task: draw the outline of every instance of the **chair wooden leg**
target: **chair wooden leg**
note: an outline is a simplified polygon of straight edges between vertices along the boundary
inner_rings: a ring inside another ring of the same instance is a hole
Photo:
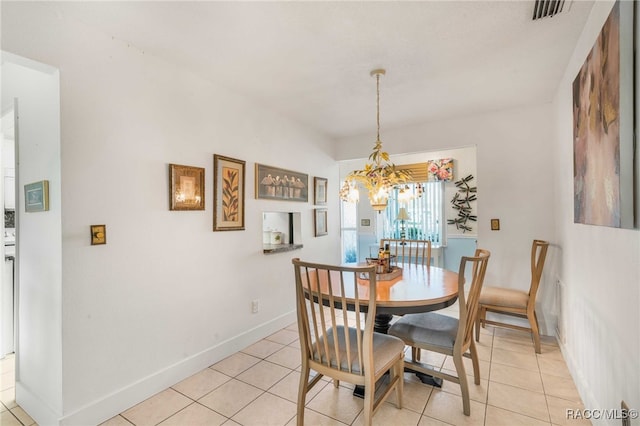
[[[398,377],[398,382],[396,385],[396,401],[397,399],[396,405],[398,409],[402,408],[403,393],[404,373],[404,363],[402,359],[394,365],[394,372],[395,377]]]
[[[375,381],[372,381],[365,386],[364,407],[363,413],[364,417],[364,425],[369,426],[373,425],[372,424],[373,410],[375,399],[374,400],[375,388]]]
[[[474,374],[474,382],[476,385],[480,385],[480,377],[479,360],[478,356],[477,349],[473,340],[471,340],[470,348],[470,352],[473,366]]]
[[[416,362],[421,360],[421,349],[416,347],[411,346],[412,356],[412,361]]]
[[[535,352],[541,354],[541,347],[540,343],[539,330],[537,318],[535,311],[528,314],[528,318],[532,332],[534,341]]]
[[[485,308],[481,305],[479,305],[476,317],[475,331],[476,341],[480,342],[479,341],[480,333],[480,326],[485,329],[486,325],[485,323],[486,319],[486,308]]]
[[[309,376],[310,370],[307,366],[303,365],[300,377],[298,396],[297,407],[297,426],[304,426],[304,414],[305,408],[306,394],[308,387]]]
[[[462,357],[460,356],[453,356],[454,366],[455,364],[457,374],[460,384],[463,402],[463,412],[465,416],[470,416],[470,401],[469,388],[468,381],[466,375]]]

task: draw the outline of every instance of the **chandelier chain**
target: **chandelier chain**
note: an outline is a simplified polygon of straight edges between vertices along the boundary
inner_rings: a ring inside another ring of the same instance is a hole
[[[379,85],[380,75],[378,72],[376,75],[377,86],[376,84],[377,98],[377,114],[376,118],[377,128],[377,141],[380,141],[380,96]]]

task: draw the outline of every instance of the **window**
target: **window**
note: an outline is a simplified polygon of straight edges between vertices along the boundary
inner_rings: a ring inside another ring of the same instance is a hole
[[[403,200],[399,190],[395,188],[389,200],[388,206],[384,213],[385,214],[383,232],[383,238],[399,238],[429,240],[438,245],[444,244],[444,210],[443,206],[444,194],[444,181],[435,182],[415,183],[408,184],[408,199]],[[402,219],[401,208],[405,208],[408,215],[407,219]],[[421,185],[423,189],[422,196],[419,195]]]
[[[357,223],[357,203],[343,202],[342,200],[341,205],[342,213],[341,218],[342,222],[341,227],[342,239],[341,237],[342,247],[342,256],[343,262],[350,263],[358,262],[358,246]]]

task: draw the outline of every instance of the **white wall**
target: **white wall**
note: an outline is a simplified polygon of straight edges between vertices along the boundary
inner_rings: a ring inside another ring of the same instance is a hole
[[[2,53],[2,105],[12,104],[14,98],[18,99],[19,134],[16,152],[19,165],[16,175],[19,189],[26,184],[48,179],[50,204],[49,211],[24,213],[24,191],[20,190],[16,195],[17,232],[16,259],[16,281],[20,283],[16,290],[18,322],[16,353],[16,400],[37,417],[62,414],[62,399],[60,390],[62,385],[61,297],[62,293],[61,257],[61,204],[59,76],[56,70]]]
[[[577,224],[573,224],[573,138],[572,83],[597,37],[612,7],[612,2],[596,2],[588,22],[574,52],[554,102],[554,113],[557,123],[552,151],[556,193],[555,198],[558,242],[562,249],[558,257],[557,273],[561,283],[562,312],[559,323],[563,353],[587,408],[610,409],[620,408],[620,401],[624,399],[631,408],[640,408],[640,295],[640,231]],[[636,99],[636,115],[640,105]],[[605,424],[605,421],[593,421],[597,424]]]
[[[542,105],[488,113],[480,115],[405,127],[400,129],[384,129],[382,136],[385,148],[392,156],[396,154],[442,150],[446,147],[476,146],[477,168],[476,174],[478,190],[477,210],[479,221],[473,227],[477,229],[478,247],[489,249],[492,254],[486,276],[486,284],[498,284],[515,288],[528,289],[530,277],[529,263],[531,244],[534,238],[549,240],[552,244],[548,257],[538,297],[542,333],[554,335],[555,326],[554,271],[558,249],[555,243],[553,210],[550,206],[553,201],[553,180],[550,153],[553,145],[551,135],[551,105]],[[338,141],[338,160],[348,160],[361,157],[370,151],[372,135],[364,135]],[[490,231],[490,221],[493,217],[501,220],[501,231]]]
[[[47,4],[3,3],[2,40],[4,49],[60,68],[62,189],[62,299],[60,303],[62,315],[62,358],[47,361],[48,367],[64,375],[57,391],[63,407],[60,424],[97,424],[164,388],[294,321],[294,297],[291,258],[295,256],[326,262],[340,261],[338,198],[329,200],[329,236],[313,237],[313,203],[254,200],[254,164],[258,162],[328,178],[330,194],[338,192],[338,168],[332,157],[331,144],[326,139],[234,93],[74,21],[58,16]],[[246,160],[246,231],[212,232],[213,153]],[[169,212],[168,163],[205,167],[206,211]],[[274,255],[262,254],[262,211],[299,211],[302,216],[302,250]],[[107,245],[90,246],[89,225],[106,223]],[[260,299],[260,313],[251,315],[252,299]],[[53,419],[35,418],[39,424],[51,424]]]

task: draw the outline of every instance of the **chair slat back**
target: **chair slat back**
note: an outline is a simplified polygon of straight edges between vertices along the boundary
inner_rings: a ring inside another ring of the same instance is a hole
[[[431,263],[431,241],[427,240],[386,239],[380,239],[380,247],[384,248],[385,244],[389,244],[390,254],[396,256],[396,263],[407,263],[419,265],[425,265],[429,267]]]
[[[478,303],[490,254],[489,250],[481,249],[476,249],[474,256],[470,257],[462,256],[459,270],[458,297],[458,301],[460,309],[459,320],[459,326],[456,343],[461,345],[462,352],[466,351],[471,343],[472,339],[472,334],[478,308]],[[467,297],[465,294],[465,271],[468,265],[471,265],[471,281]]]
[[[549,245],[548,241],[534,240],[532,244],[531,257],[531,280],[529,292],[529,298],[530,302],[535,304],[535,300],[541,277],[546,257],[547,250]]]
[[[375,313],[376,281],[375,266],[355,267],[328,265],[301,261],[297,258],[292,261],[294,265],[296,284],[296,296],[300,342],[304,355],[311,363],[315,362],[331,368],[362,376],[367,368],[373,369],[372,342]],[[359,286],[361,293],[368,296],[363,299],[359,297]],[[357,348],[357,353],[353,353],[352,347]]]

